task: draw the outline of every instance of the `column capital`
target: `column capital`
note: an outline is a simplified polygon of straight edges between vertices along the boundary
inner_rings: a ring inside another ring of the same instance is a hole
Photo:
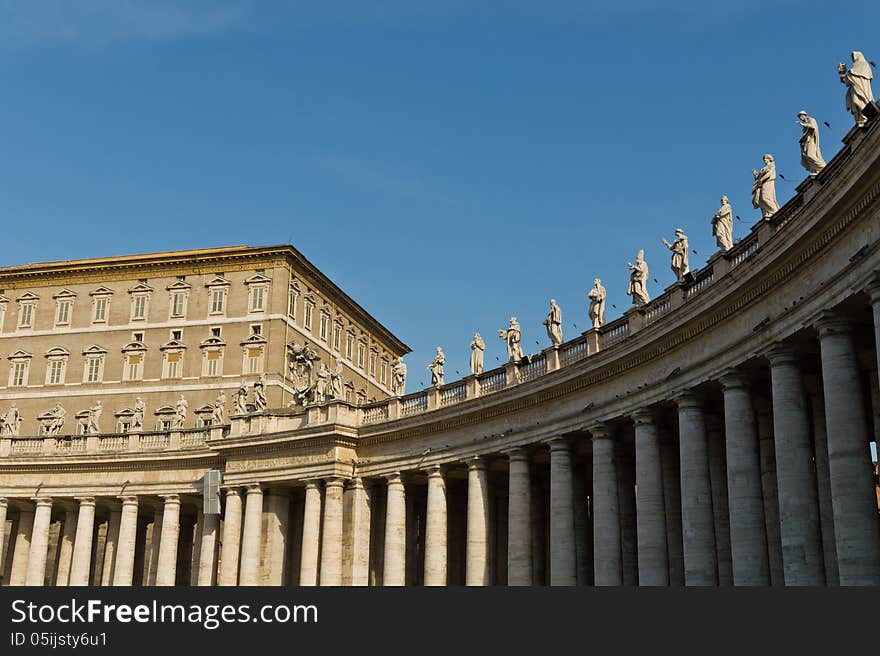
[[[366,489],[363,478],[359,476],[354,477],[344,482],[346,489]]]
[[[444,466],[439,464],[435,464],[430,466],[425,470],[429,479],[434,478],[444,478]]]
[[[8,506],[8,499],[4,497],[0,497],[0,508],[7,508]]]
[[[237,496],[241,496],[241,488],[232,486],[234,487],[229,487],[223,488],[226,496],[228,499],[231,495],[233,497]]]
[[[400,471],[396,472],[392,472],[385,475],[388,486],[395,485],[403,485],[402,477]]]
[[[263,489],[261,483],[249,483],[244,485],[247,495],[256,494],[263,495]]]
[[[880,271],[876,271],[865,287],[865,291],[869,294],[870,298],[872,304],[880,303]]]
[[[747,387],[747,377],[745,372],[735,368],[731,368],[724,371],[719,377],[719,381],[724,391],[732,389],[744,388]]]
[[[773,345],[762,354],[769,362],[772,367],[789,364],[797,365],[799,362],[799,354],[793,345],[786,343],[778,343]]]
[[[503,450],[502,449],[502,454],[507,456],[509,461],[529,461],[529,452],[524,446],[519,446]]]
[[[54,500],[50,497],[36,497],[32,499],[34,501],[37,508],[42,507],[51,507]]]
[[[546,440],[551,452],[566,451],[570,451],[572,446],[571,441],[568,437],[561,436],[557,436]]]
[[[702,400],[693,390],[687,389],[679,392],[673,396],[673,399],[680,410],[683,409],[703,409],[703,404]]]
[[[592,436],[592,440],[605,439],[610,439],[613,437],[614,433],[613,429],[605,422],[591,425],[588,429]]]
[[[340,476],[332,476],[324,479],[325,487],[344,487],[345,479]]]
[[[657,422],[655,412],[649,408],[641,408],[631,413],[630,417],[635,425],[655,425]]]
[[[304,486],[306,490],[312,489],[316,489],[320,490],[320,486],[321,480],[319,479],[309,479],[304,481]]]
[[[87,506],[95,507],[96,502],[94,497],[74,497],[76,501],[78,501],[80,507]]]
[[[180,505],[180,498],[178,494],[168,494],[164,495],[159,495],[164,501],[164,506],[173,505]]]
[[[486,470],[488,465],[487,461],[485,456],[479,455],[474,455],[476,456],[471,456],[466,459],[466,463],[469,471],[474,470]]]
[[[818,332],[820,338],[830,335],[837,334],[849,334],[852,330],[852,325],[849,319],[831,311],[825,311],[814,321],[814,325]]]
[[[118,496],[117,498],[120,499],[123,508],[127,507],[136,506],[138,505],[138,497],[134,495],[126,495],[122,496]]]

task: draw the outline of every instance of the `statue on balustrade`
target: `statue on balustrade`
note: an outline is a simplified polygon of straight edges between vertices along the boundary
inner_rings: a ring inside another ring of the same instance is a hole
[[[343,400],[343,362],[341,358],[337,358],[335,369],[329,372],[329,393],[332,398],[338,400]]]
[[[801,165],[813,176],[817,175],[826,165],[821,153],[819,141],[819,127],[817,121],[808,115],[806,111],[802,110],[798,113],[798,123],[802,128],[802,135],[799,141],[801,150]]]
[[[550,310],[548,315],[544,322],[549,339],[554,347],[558,346],[563,342],[562,325],[562,312],[560,306],[556,303],[555,299],[551,299],[550,304]]]
[[[234,401],[234,413],[237,415],[243,415],[248,413],[247,406],[247,398],[248,392],[246,384],[242,382],[236,393]]]
[[[18,436],[22,420],[22,416],[14,401],[12,405],[3,415],[2,420],[2,436]]]
[[[511,317],[509,321],[509,325],[508,329],[498,329],[499,337],[506,341],[508,357],[508,362],[518,362],[523,359],[523,354],[521,346],[521,329],[516,317]]]
[[[471,375],[477,375],[483,373],[484,367],[484,359],[485,343],[479,332],[475,334],[470,344],[471,350],[470,365]]]
[[[88,409],[88,420],[87,433],[91,435],[100,434],[100,420],[102,413],[102,405],[99,399],[94,405]]]
[[[733,223],[733,218],[732,209],[726,196],[721,196],[721,206],[712,219],[712,230],[715,237],[717,246],[725,252],[729,250],[733,247],[732,233]]]
[[[636,306],[642,306],[648,303],[650,299],[646,286],[649,274],[648,266],[644,258],[644,251],[639,249],[635,264],[628,262],[628,267],[631,271],[629,283],[626,294],[632,297],[633,304]]]
[[[174,424],[175,428],[180,429],[185,428],[188,410],[188,403],[183,394],[180,394],[179,398],[175,406],[175,415]]]
[[[676,280],[680,282],[689,270],[688,251],[689,249],[688,240],[682,229],[680,228],[675,230],[675,240],[672,244],[664,238],[662,243],[672,252],[671,263],[671,268],[676,277]]]
[[[437,386],[442,386],[444,383],[444,367],[446,359],[441,347],[438,345],[433,361],[426,367],[431,371],[432,385]]]
[[[301,345],[293,343],[288,345],[289,353],[289,361],[288,366],[294,391],[293,399],[289,405],[293,406],[298,404],[303,405],[313,397],[315,383],[313,379],[314,364],[319,358],[317,351],[305,343]]]
[[[51,418],[47,425],[46,430],[47,435],[52,436],[59,435],[64,425],[66,416],[66,411],[60,403],[56,403],[53,409],[48,412]]]
[[[776,172],[775,162],[772,154],[765,154],[763,158],[765,165],[761,170],[753,169],[754,182],[752,190],[752,201],[754,209],[761,209],[763,219],[769,219],[775,212],[779,210],[779,205],[776,198],[775,186]]]
[[[253,384],[254,410],[256,412],[263,412],[267,406],[267,400],[265,390],[265,374],[261,373],[258,378]]]
[[[132,418],[132,431],[142,431],[144,424],[146,407],[145,403],[141,397],[137,396]]]
[[[862,127],[867,123],[867,118],[863,112],[866,106],[874,101],[871,83],[873,72],[869,63],[860,51],[853,51],[851,55],[852,65],[848,71],[845,63],[840,63],[837,70],[841,81],[847,88],[846,97],[846,108],[853,116],[857,126]]]
[[[213,405],[212,421],[212,425],[224,425],[228,423],[226,407],[227,399],[225,393],[221,390]]]
[[[393,395],[400,396],[405,393],[405,384],[407,373],[407,368],[401,356],[392,366],[391,371],[391,390]]]
[[[601,283],[601,279],[595,278],[593,287],[588,294],[588,298],[590,299],[589,316],[592,322],[592,327],[596,329],[600,328],[605,322],[605,304],[607,296],[606,290]]]
[[[313,402],[318,403],[326,401],[330,380],[330,371],[323,362],[320,362],[317,373],[313,397]]]

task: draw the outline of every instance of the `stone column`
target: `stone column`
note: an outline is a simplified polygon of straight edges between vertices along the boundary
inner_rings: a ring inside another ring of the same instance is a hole
[[[658,432],[660,436],[660,445],[667,533],[667,545],[670,587],[684,587],[684,567],[680,485],[679,450],[672,431],[667,427],[658,426]]]
[[[658,431],[653,413],[648,410],[639,410],[632,416],[635,427],[637,530],[639,586],[668,586],[669,580],[665,509],[662,469]]]
[[[19,517],[17,533],[13,550],[13,558],[9,576],[9,586],[22,586],[26,584],[26,577],[28,566],[28,561],[30,552],[31,538],[34,522],[35,511],[28,509],[19,511]]]
[[[266,525],[265,548],[266,555],[263,576],[264,585],[277,586],[284,585],[287,579],[288,569],[287,561],[289,548],[288,542],[290,509],[290,492],[288,488],[282,487],[274,487],[269,489],[266,501]]]
[[[577,569],[575,538],[574,495],[571,446],[566,438],[555,438],[549,441],[550,452],[550,586],[575,586],[577,582]]]
[[[226,490],[220,569],[218,582],[220,586],[237,586],[238,580],[242,515],[242,502],[240,488],[230,488]]]
[[[529,586],[533,585],[531,526],[531,478],[528,452],[523,448],[517,448],[507,452],[509,463],[508,539],[508,586]]]
[[[344,482],[342,478],[336,477],[325,479],[324,510],[321,550],[320,586],[342,586],[342,552],[343,530],[343,504]]]
[[[95,501],[93,497],[79,498],[79,508],[71,569],[69,579],[70,586],[88,586],[89,582],[95,515]]]
[[[771,372],[774,433],[782,550],[785,584],[791,586],[816,586],[824,584],[824,566],[820,540],[820,529],[807,401],[798,364],[798,354],[790,346],[778,345],[767,353]]]
[[[70,581],[70,573],[71,569],[73,552],[77,529],[77,512],[73,510],[67,510],[64,518],[62,532],[60,539],[58,561],[57,565],[55,585],[59,587],[68,586]],[[0,538],[0,549],[2,549],[2,538]],[[0,530],[2,530],[2,522],[0,522]]]
[[[765,526],[771,585],[775,587],[784,586],[784,578],[779,521],[779,509],[773,429],[772,410],[770,402],[767,398],[756,396],[753,400],[755,408],[758,433]]]
[[[262,531],[263,497],[263,490],[259,484],[251,484],[246,486],[246,497],[244,525],[241,547],[240,586],[260,586],[260,559]]]
[[[708,455],[707,437],[702,404],[693,392],[687,391],[677,397],[679,429],[680,463],[685,581],[686,586],[713,586],[717,584],[716,572],[717,568],[714,533],[714,525]]]
[[[370,531],[372,511],[371,493],[361,477],[356,477],[347,483],[343,494],[344,522],[343,585],[358,586],[366,586],[370,584]]]
[[[156,578],[156,586],[174,586],[176,581],[178,544],[180,533],[180,500],[177,494],[163,496],[164,501],[163,508],[162,524]]]
[[[876,497],[867,441],[868,425],[863,402],[864,398],[857,360],[849,322],[826,313],[818,323],[822,369],[831,488],[840,585],[880,585],[880,532],[878,528]]]
[[[197,581],[197,586],[214,586],[216,573],[217,538],[220,527],[220,516],[216,514],[202,514],[202,528],[199,550]]]
[[[105,545],[105,555],[102,569],[101,586],[107,586],[112,585],[118,542],[120,526],[121,512],[118,508],[112,508],[110,512],[110,517],[108,527],[107,537]]]
[[[122,504],[115,570],[113,582],[114,586],[132,586],[133,568],[136,544],[138,505],[138,498],[134,496],[122,496],[121,500]]]
[[[4,546],[7,538],[6,531],[6,525],[8,506],[8,501],[5,497],[0,497],[0,579],[2,579],[5,560],[5,555]],[[13,542],[13,536],[9,535],[9,540],[11,546]]]
[[[759,444],[750,392],[741,373],[729,370],[721,379],[724,401],[727,474],[732,562],[734,586],[766,586],[770,584],[769,564],[764,519],[764,509],[759,456]]]
[[[718,586],[733,586],[732,559],[730,537],[729,503],[727,485],[725,443],[722,419],[719,412],[707,412],[705,416],[712,497],[717,566]]]
[[[387,490],[386,513],[384,547],[383,586],[405,586],[406,562],[406,504],[405,487],[399,473],[392,473],[387,478]]]
[[[52,498],[40,498],[35,500],[36,504],[25,583],[28,586],[42,586],[45,582],[46,563],[48,551],[48,540],[51,521]]]
[[[489,512],[489,497],[487,464],[485,458],[478,456],[471,458],[468,463],[467,524],[466,547],[466,586],[486,586],[490,584],[488,548]]]
[[[430,468],[428,475],[424,568],[424,586],[445,586],[447,582],[447,508],[446,485],[444,475],[440,466],[436,465]]]
[[[302,539],[300,581],[300,586],[318,586],[318,573],[321,514],[321,491],[317,482],[311,481],[306,483]]]
[[[605,425],[591,427],[593,456],[593,483],[594,547],[595,586],[618,586],[622,584],[622,572],[617,472],[614,456],[614,443],[611,430]]]

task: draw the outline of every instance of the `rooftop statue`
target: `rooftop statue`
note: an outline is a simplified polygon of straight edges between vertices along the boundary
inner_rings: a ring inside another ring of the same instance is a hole
[[[588,298],[590,299],[589,314],[594,329],[600,328],[605,322],[605,305],[607,293],[599,278],[595,278],[593,287],[588,294]]]
[[[773,156],[769,154],[765,154],[763,158],[765,165],[762,169],[758,170],[753,169],[754,182],[752,190],[752,199],[753,207],[757,209],[761,209],[763,219],[768,219],[779,209],[775,189],[776,169]]]
[[[498,329],[499,338],[506,340],[508,359],[509,362],[518,362],[523,359],[523,354],[521,346],[521,329],[516,317],[511,317],[509,321],[509,325],[508,329]]]
[[[329,373],[330,378],[329,389],[329,393],[332,398],[339,400],[343,399],[343,362],[341,358],[337,358],[335,369]],[[393,377],[393,369],[392,371],[392,379]]]
[[[826,165],[820,150],[819,137],[819,129],[817,121],[813,118],[809,116],[805,110],[801,110],[798,114],[798,123],[802,128],[802,135],[799,142],[801,150],[801,165],[813,176],[817,175]]]
[[[857,125],[862,128],[867,122],[867,118],[863,112],[864,108],[874,100],[871,84],[873,73],[868,62],[860,51],[851,52],[852,66],[848,71],[846,64],[841,62],[838,66],[838,72],[841,82],[847,87],[846,98],[846,108],[853,116]]]
[[[235,414],[240,415],[247,414],[247,398],[248,392],[246,384],[242,382],[236,393],[234,401]]]
[[[320,403],[326,401],[330,380],[330,371],[323,362],[320,362],[317,373],[313,397],[313,402]]]
[[[399,357],[392,366],[391,373],[391,391],[394,396],[402,396],[405,392],[405,385],[407,373],[407,368],[402,357]]]
[[[484,357],[485,343],[480,333],[476,333],[470,345],[471,349],[470,366],[471,374],[476,375],[483,373],[484,367]]]
[[[442,386],[444,382],[443,378],[444,374],[445,356],[440,346],[437,346],[436,354],[432,362],[426,367],[431,371],[432,381],[432,385],[437,386]]]
[[[558,346],[563,342],[562,325],[562,312],[560,306],[556,303],[555,299],[551,299],[550,304],[550,311],[543,323],[546,328],[548,336],[553,346]]]
[[[712,228],[713,234],[716,238],[716,243],[719,248],[725,252],[729,250],[733,247],[732,235],[733,221],[732,209],[726,196],[721,196],[721,206],[712,219]]]
[[[662,240],[665,246],[672,252],[671,263],[671,268],[676,277],[676,281],[681,281],[686,273],[689,271],[688,252],[689,247],[687,238],[682,229],[680,228],[675,231],[676,240],[672,243],[668,242],[665,238]]]
[[[267,406],[267,400],[265,392],[265,374],[261,373],[257,380],[253,382],[254,412],[261,412],[265,410]]]
[[[88,420],[87,433],[91,435],[100,434],[100,420],[102,413],[102,405],[99,399],[94,405],[88,409]]]
[[[145,403],[141,397],[136,397],[136,401],[132,418],[132,430],[138,431],[142,431],[143,429],[145,417],[146,407]]]
[[[2,415],[2,435],[7,436],[18,436],[20,427],[22,420],[22,415],[14,402],[8,411]]]
[[[187,419],[188,403],[183,394],[180,394],[179,398],[175,406],[175,421],[174,419],[175,428],[184,428]]]
[[[228,423],[226,411],[226,394],[221,390],[213,405],[212,424],[216,426],[224,425]]]
[[[650,297],[646,288],[649,272],[648,266],[644,259],[644,250],[639,250],[637,254],[636,263],[628,262],[628,267],[631,271],[629,284],[627,290],[627,295],[631,296],[635,306],[642,306],[650,302]]]
[[[64,425],[66,416],[66,411],[60,403],[56,403],[52,410],[48,413],[51,418],[46,427],[47,435],[52,436],[59,435]]]

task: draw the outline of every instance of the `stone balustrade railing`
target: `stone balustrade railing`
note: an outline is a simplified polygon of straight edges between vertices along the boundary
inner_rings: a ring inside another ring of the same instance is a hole
[[[229,434],[229,426],[212,427],[150,432],[140,432],[87,435],[31,436],[0,436],[0,457],[23,457],[66,456],[119,453],[142,453],[163,450],[173,450],[205,447],[207,440],[222,438]]]

